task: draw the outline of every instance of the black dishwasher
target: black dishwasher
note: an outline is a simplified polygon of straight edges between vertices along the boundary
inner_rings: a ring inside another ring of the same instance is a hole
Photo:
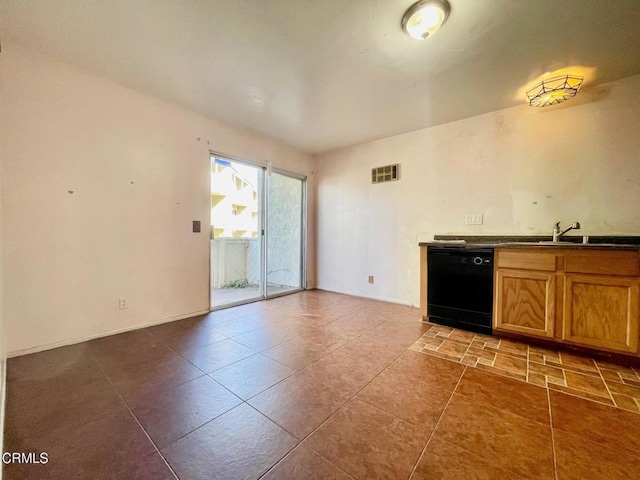
[[[430,322],[490,335],[492,330],[493,280],[493,259],[494,253],[492,248],[474,248],[429,246],[427,259],[428,263],[428,316]]]

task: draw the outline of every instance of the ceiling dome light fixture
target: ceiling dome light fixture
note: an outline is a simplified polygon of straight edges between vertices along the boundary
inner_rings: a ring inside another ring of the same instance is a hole
[[[408,35],[417,40],[423,40],[435,34],[446,20],[450,12],[450,4],[445,0],[420,0],[409,8],[403,17],[402,22],[402,28]]]
[[[526,91],[528,102],[530,106],[541,107],[557,104],[565,101],[575,96],[582,85],[583,77],[568,75],[564,75],[543,81]]]

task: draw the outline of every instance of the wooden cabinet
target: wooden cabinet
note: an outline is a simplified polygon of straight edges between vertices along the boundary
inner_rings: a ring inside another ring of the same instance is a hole
[[[494,328],[502,331],[549,338],[554,337],[556,316],[557,266],[557,254],[539,249],[497,249],[495,255]]]
[[[495,258],[494,327],[497,332],[501,331],[545,338],[571,344],[634,354],[638,352],[640,316],[640,252],[543,248],[517,249],[497,248]]]
[[[587,275],[567,274],[564,279],[564,295],[562,340],[582,345],[634,353],[638,351],[638,309],[640,280],[636,278],[605,275]]]
[[[555,309],[556,275],[552,273],[520,270],[513,270],[501,269],[496,272],[495,304],[496,303],[494,322],[495,328],[506,331],[544,337],[553,337],[554,333]]]

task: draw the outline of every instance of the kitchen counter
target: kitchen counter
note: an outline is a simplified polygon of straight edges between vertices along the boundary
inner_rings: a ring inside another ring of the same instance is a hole
[[[545,344],[594,353],[625,363],[640,364],[640,236],[591,236],[588,244],[582,244],[582,236],[563,236],[561,242],[551,242],[551,236],[469,236],[439,235],[432,241],[420,243],[420,309],[423,319],[428,319],[429,254],[437,252],[438,247],[453,247],[464,250],[453,255],[463,258],[465,249],[476,249],[473,265],[482,265],[475,261],[481,257],[481,248],[494,249],[492,334],[540,341]],[[456,289],[456,279],[450,288]],[[459,275],[459,269],[454,269],[454,274]]]
[[[565,236],[558,242],[552,242],[550,236],[469,236],[435,235],[433,241],[419,243],[420,247],[431,246],[469,248],[534,248],[547,249],[551,248],[572,249],[635,251],[640,251],[640,236],[589,236],[589,243],[583,245],[581,236]]]

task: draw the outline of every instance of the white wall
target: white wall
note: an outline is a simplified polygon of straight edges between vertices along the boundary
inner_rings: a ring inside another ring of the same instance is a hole
[[[210,202],[210,150],[262,164],[272,159],[274,166],[309,176],[311,157],[283,145],[184,110],[12,45],[3,44],[1,58],[0,137],[3,149],[2,170],[5,287],[4,312],[8,350],[10,354],[77,341],[81,339],[208,310]],[[202,234],[191,233],[191,220],[202,220]],[[126,310],[118,310],[118,297],[125,297],[131,306]],[[313,251],[309,256],[310,266],[314,265]]]
[[[582,91],[573,101],[558,106],[537,109],[524,105],[340,150],[316,158],[318,198],[317,235],[317,286],[322,288],[417,305],[419,301],[419,241],[431,240],[434,234],[551,234],[554,221],[582,223],[581,234],[640,234],[640,75]],[[370,168],[393,163],[401,163],[401,181],[371,185]],[[484,213],[484,225],[464,226],[466,213]],[[376,276],[374,285],[367,284],[368,274]]]

